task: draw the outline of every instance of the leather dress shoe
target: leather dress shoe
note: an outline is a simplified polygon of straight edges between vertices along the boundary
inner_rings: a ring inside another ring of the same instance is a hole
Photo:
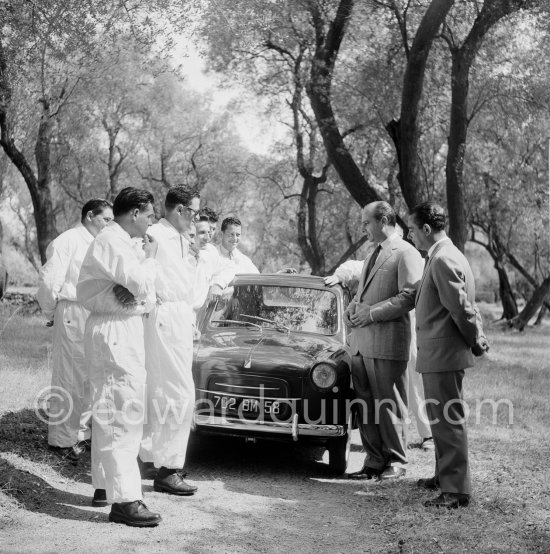
[[[77,446],[83,450],[81,451],[91,451],[91,439],[86,439],[79,441],[76,446]]]
[[[399,478],[406,476],[406,469],[401,467],[395,466],[388,466],[380,475],[380,480],[387,480]]]
[[[380,474],[380,470],[368,467],[363,467],[361,470],[348,474],[347,477],[354,480],[364,480],[377,479]]]
[[[417,483],[418,486],[429,490],[435,490],[439,488],[440,488],[440,483],[438,478],[434,476],[435,477],[427,478],[423,478],[418,480]]]
[[[158,469],[154,466],[153,462],[143,462],[138,456],[138,464],[140,472],[141,479],[148,480],[152,480],[156,478],[158,473]]]
[[[104,507],[108,505],[107,500],[106,494],[106,490],[104,489],[96,489],[94,492],[92,503],[91,503],[93,507]]]
[[[455,493],[442,493],[434,499],[426,501],[424,504],[425,507],[432,507],[452,509],[468,506],[471,497],[467,494]]]
[[[69,447],[60,447],[56,446],[48,445],[48,449],[56,454],[62,458],[73,462],[77,462],[84,451],[84,449],[77,444]]]
[[[434,451],[435,447],[434,442],[432,436],[428,438],[422,439],[421,446],[422,450],[425,451]]]
[[[197,487],[189,484],[183,480],[181,473],[177,472],[161,478],[157,476],[154,481],[153,487],[156,492],[163,492],[179,496],[188,496],[192,495],[197,491]]]
[[[121,503],[113,503],[109,517],[109,521],[117,523],[121,523],[135,527],[153,527],[158,525],[162,520],[160,514],[149,511],[146,505],[140,500],[137,501]]]

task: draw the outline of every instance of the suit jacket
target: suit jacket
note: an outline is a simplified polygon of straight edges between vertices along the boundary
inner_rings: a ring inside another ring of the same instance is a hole
[[[453,244],[451,240],[447,238],[437,245],[427,263],[416,297],[417,371],[421,373],[458,371],[473,366],[473,355],[471,350],[483,332],[481,328],[481,318],[475,304],[475,292],[474,277],[467,259]]]
[[[363,327],[352,328],[349,339],[351,355],[360,354],[369,358],[407,361],[409,357],[409,350],[411,335],[409,312],[414,306],[416,290],[422,275],[424,263],[418,251],[411,245],[396,234],[385,241],[372,270],[366,280],[366,270],[370,257],[365,260],[357,293],[353,301],[358,307],[368,304],[373,322]]]

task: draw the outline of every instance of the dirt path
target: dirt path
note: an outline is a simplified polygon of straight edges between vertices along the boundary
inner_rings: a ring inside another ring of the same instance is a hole
[[[163,516],[163,523],[155,529],[137,529],[107,522],[109,508],[97,509],[90,506],[92,490],[89,472],[89,454],[76,468],[45,451],[46,425],[37,424],[33,412],[26,410],[0,419],[0,552],[78,552],[107,554],[113,552],[257,553],[370,553],[549,552],[549,490],[542,471],[528,472],[528,460],[508,459],[497,439],[489,450],[500,451],[499,457],[474,451],[471,460],[475,477],[475,500],[467,510],[448,511],[426,510],[421,503],[432,495],[416,488],[416,480],[432,471],[434,454],[412,448],[407,477],[394,483],[360,483],[330,476],[321,450],[280,443],[246,444],[238,439],[204,438],[194,445],[189,455],[188,480],[200,487],[194,497],[178,498],[152,491],[152,481],[142,481],[146,504]],[[363,459],[358,438],[354,431],[350,470],[360,469]],[[548,459],[548,442],[530,445],[540,459]],[[502,486],[509,481],[516,487],[516,495]],[[529,482],[517,480],[528,473]]]
[[[199,486],[199,492],[192,498],[177,498],[152,491],[152,481],[143,481],[146,504],[163,515],[163,523],[156,529],[136,529],[108,523],[108,510],[90,507],[89,460],[85,459],[81,469],[61,463],[53,467],[35,458],[35,462],[13,453],[1,453],[3,471],[11,471],[11,493],[17,500],[0,521],[0,552],[58,552],[62,551],[101,552],[123,551],[142,552],[239,552],[399,552],[397,521],[384,521],[377,509],[382,504],[395,504],[396,511],[403,508],[403,502],[415,506],[422,496],[414,486],[412,478],[393,485],[359,485],[349,480],[332,478],[320,457],[322,453],[319,449],[301,448],[276,443],[248,444],[232,439],[207,438],[193,448],[190,458],[188,479]],[[358,437],[354,437],[351,469],[360,468],[363,456],[359,451]],[[431,455],[413,450],[415,458],[426,463],[431,462]]]

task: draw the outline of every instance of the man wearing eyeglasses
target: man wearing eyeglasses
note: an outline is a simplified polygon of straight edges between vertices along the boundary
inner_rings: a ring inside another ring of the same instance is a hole
[[[144,462],[152,462],[158,471],[154,481],[154,490],[180,496],[193,495],[198,488],[183,481],[182,472],[193,415],[195,395],[192,373],[193,338],[192,331],[193,312],[192,308],[195,267],[189,257],[189,242],[185,235],[193,225],[199,210],[200,199],[198,191],[182,186],[176,186],[169,189],[165,202],[165,216],[150,228],[149,234],[159,243],[156,258],[158,262],[158,270],[156,282],[157,304],[144,321],[145,333],[145,358],[147,374],[147,391],[148,413],[139,458]]]

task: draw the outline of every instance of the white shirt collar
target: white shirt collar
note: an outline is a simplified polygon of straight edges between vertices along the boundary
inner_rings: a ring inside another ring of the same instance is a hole
[[[447,238],[446,236],[441,239],[440,239],[433,244],[428,251],[427,256],[428,258],[431,257],[431,256],[437,245],[446,240],[447,240],[448,236]]]
[[[90,231],[84,226],[82,222],[79,222],[75,227],[79,232],[82,236],[85,241],[90,243],[93,241],[94,237]]]
[[[133,240],[132,239],[129,233],[121,226],[116,221],[112,220],[105,228],[111,228],[116,232],[122,236],[123,236],[129,241]]]
[[[219,245],[220,251],[220,253],[224,256],[230,258],[234,258],[237,254],[238,251],[236,247],[231,251],[227,250],[222,244]]]
[[[398,235],[397,231],[395,231],[390,235],[385,239],[385,240],[380,243],[379,242],[379,246],[383,249],[389,246],[392,241]]]
[[[160,224],[166,232],[173,236],[181,236],[186,239],[186,237],[181,234],[167,219],[163,217],[158,222],[159,226]]]

